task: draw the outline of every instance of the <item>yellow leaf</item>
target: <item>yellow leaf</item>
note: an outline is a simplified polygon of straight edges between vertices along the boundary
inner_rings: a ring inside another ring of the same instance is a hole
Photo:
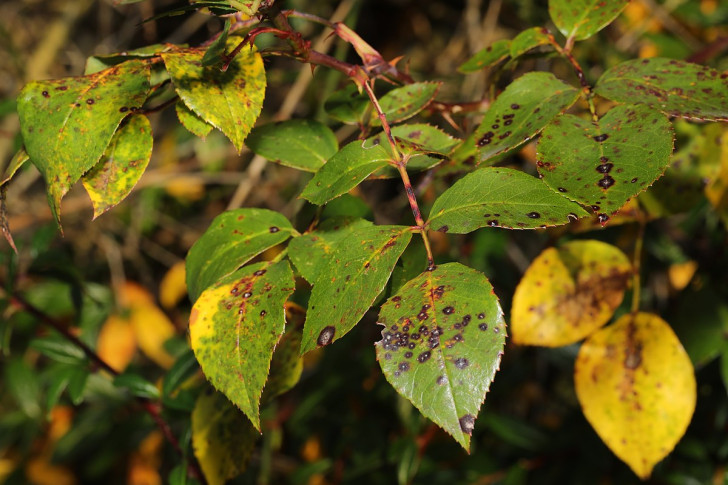
[[[165,187],[168,194],[179,200],[191,202],[199,200],[204,197],[205,191],[204,185],[199,178],[192,176],[180,176],[168,181]]]
[[[180,261],[172,266],[167,272],[161,281],[159,290],[160,302],[163,308],[170,309],[174,307],[187,293],[187,289],[185,281],[185,261]]]
[[[50,453],[30,458],[27,463],[25,469],[25,473],[29,483],[36,485],[75,485],[77,482],[71,470],[66,467],[52,464],[50,460],[51,456]]]
[[[570,344],[580,340],[606,323],[620,304],[632,273],[631,265],[627,258],[618,248],[602,242],[590,240],[568,242],[559,248],[549,248],[542,252],[526,271],[515,292],[513,300],[511,330],[513,342],[525,345],[536,345],[553,347]]]
[[[671,285],[674,289],[679,291],[685,288],[691,281],[698,267],[697,261],[688,261],[686,262],[672,264],[668,269],[668,277]]]
[[[581,347],[575,365],[575,386],[577,395],[585,416],[605,444],[643,480],[649,477],[654,466],[670,452],[684,434],[694,412],[696,400],[696,385],[693,367],[687,354],[669,325],[656,315],[645,313],[624,315],[617,322],[591,335]]]
[[[714,172],[710,178],[712,179],[705,189],[706,196],[715,209],[720,213],[725,213],[728,209],[728,130],[720,130],[718,135],[714,137],[717,150],[710,152],[710,157],[715,159],[710,161],[715,165]]]
[[[115,370],[119,372],[123,371],[131,361],[136,351],[137,346],[134,331],[129,321],[117,315],[112,314],[108,318],[100,330],[97,343],[97,352],[101,358],[111,366]]]
[[[128,485],[162,485],[162,479],[159,470],[161,463],[161,453],[164,440],[162,433],[159,431],[152,431],[140,444],[139,449],[131,454],[128,467]]]

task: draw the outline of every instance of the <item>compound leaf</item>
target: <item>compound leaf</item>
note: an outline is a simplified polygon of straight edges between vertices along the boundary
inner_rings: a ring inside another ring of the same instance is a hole
[[[263,388],[266,382],[273,352],[285,329],[284,304],[294,289],[293,274],[287,260],[275,263],[265,262],[244,267],[203,292],[194,304],[190,318],[190,338],[192,348],[207,379],[247,415],[256,429],[260,430],[259,403]]]
[[[565,37],[577,40],[587,39],[602,29],[614,20],[628,4],[630,0],[549,0],[549,14],[554,23]]]
[[[424,272],[406,284],[382,306],[378,321],[386,327],[382,332],[382,340],[376,343],[377,358],[387,379],[397,391],[413,403],[422,413],[454,437],[465,449],[469,448],[470,438],[478,412],[498,368],[505,342],[506,330],[502,312],[491,285],[483,274],[458,263],[438,265],[434,270]]]
[[[302,120],[290,120],[268,124],[254,128],[246,140],[246,144],[251,151],[269,160],[304,171],[317,172],[338,150],[338,142],[334,133],[324,124],[314,120],[300,119]]]
[[[442,194],[434,203],[427,224],[431,229],[443,232],[468,233],[484,226],[529,229],[564,224],[588,214],[577,204],[552,191],[539,180],[522,172],[513,169],[485,167],[472,172],[458,181]]]
[[[685,432],[694,412],[696,400],[696,384],[693,367],[684,349],[668,324],[655,314],[637,313],[623,316],[613,324],[594,333],[582,345],[576,360],[574,375],[576,393],[585,416],[605,444],[643,480],[649,477],[654,466],[672,450]]]
[[[511,329],[513,342],[523,345],[535,345],[553,347],[566,345],[577,342],[605,324],[621,303],[632,273],[632,267],[626,256],[617,247],[595,240],[580,240],[567,243],[558,248],[547,248],[530,265],[517,287],[513,299]]]
[[[231,273],[257,255],[270,248],[288,239],[295,231],[288,220],[281,214],[267,209],[243,208],[225,212],[216,217],[206,231],[191,248],[186,259],[186,277],[188,291],[191,301],[195,301],[204,290],[223,277]]]
[[[148,94],[150,73],[148,63],[140,60],[132,60],[87,76],[32,82],[25,86],[18,97],[18,111],[25,148],[31,160],[43,175],[46,182],[51,208],[57,221],[59,221],[61,199],[78,180],[99,161],[121,121],[132,112],[142,106]]]
[[[100,162],[82,177],[82,182],[91,199],[94,210],[94,219],[119,203],[127,197],[143,174],[151,158],[153,141],[151,125],[147,117],[143,115],[132,115],[128,120],[115,134],[108,146]]]
[[[669,164],[673,146],[673,135],[672,124],[663,114],[646,106],[620,105],[610,110],[596,124],[571,115],[563,115],[552,122],[544,131],[538,145],[539,171],[545,183],[568,198],[589,206],[604,216],[612,215],[630,199],[649,186],[662,175]]]
[[[319,272],[312,289],[301,347],[302,354],[315,348],[327,345],[340,338],[356,325],[386,285],[397,261],[411,239],[411,228],[403,226],[372,226],[363,227],[332,243],[332,250],[329,257],[318,263],[324,265]]]

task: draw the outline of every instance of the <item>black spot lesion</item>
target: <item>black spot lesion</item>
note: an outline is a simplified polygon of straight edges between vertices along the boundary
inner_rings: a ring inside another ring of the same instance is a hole
[[[475,422],[475,417],[470,414],[466,414],[459,418],[459,422],[462,432],[471,436],[473,431]]]
[[[335,327],[331,326],[326,326],[320,333],[317,339],[317,346],[321,347],[329,345],[333,341],[335,334]]]

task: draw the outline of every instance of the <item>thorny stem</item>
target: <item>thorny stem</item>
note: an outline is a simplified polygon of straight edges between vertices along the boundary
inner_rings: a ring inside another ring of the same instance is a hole
[[[640,219],[639,226],[639,231],[635,243],[633,258],[633,288],[632,297],[631,312],[635,313],[639,311],[640,302],[641,280],[640,274],[641,270],[641,261],[645,229],[645,222]]]
[[[66,339],[81,349],[88,359],[94,363],[97,367],[102,369],[114,376],[118,376],[119,372],[114,369],[91,348],[76,336],[71,333],[65,326],[19,296],[13,294],[9,299],[12,306],[28,313],[37,318],[45,325],[52,328],[58,332]],[[136,399],[143,408],[152,419],[179,456],[185,460],[185,454],[169,425],[161,415],[159,404],[148,399],[136,396]],[[195,460],[189,460],[187,471],[189,475],[202,483],[203,485],[207,483],[204,474]]]
[[[384,113],[375,95],[369,82],[364,84],[364,88],[367,94],[375,108],[383,128],[393,152],[393,161],[398,164],[402,163],[406,163],[399,151],[391,131],[391,129]]]

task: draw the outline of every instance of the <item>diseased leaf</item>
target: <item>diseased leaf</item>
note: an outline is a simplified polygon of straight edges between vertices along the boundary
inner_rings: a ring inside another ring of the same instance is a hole
[[[503,39],[494,42],[490,45],[479,51],[464,63],[458,67],[458,71],[466,74],[476,72],[493,65],[508,57],[510,53],[511,40]]]
[[[389,123],[397,123],[405,120],[415,115],[427,106],[435,97],[441,85],[441,82],[421,82],[409,84],[393,89],[380,98],[379,104]],[[379,117],[373,117],[373,124],[379,124]]]
[[[370,107],[370,101],[368,97],[359,92],[354,84],[349,84],[344,88],[336,91],[325,101],[324,108],[329,116],[345,124],[364,125],[368,116],[367,114]]]
[[[538,169],[545,183],[572,200],[591,206],[603,222],[630,199],[649,186],[662,175],[669,164],[673,146],[673,135],[672,124],[663,114],[645,106],[622,105],[612,108],[596,124],[571,115],[563,115],[552,122],[544,131],[538,145]]]
[[[59,221],[61,199],[80,178],[98,162],[123,118],[142,106],[149,90],[149,66],[144,61],[132,60],[88,76],[31,82],[24,87],[18,98],[18,110],[25,147],[31,160],[38,168],[46,181],[49,199],[55,218]]]
[[[334,133],[324,124],[314,120],[300,119],[267,124],[253,129],[247,139],[246,144],[251,151],[271,161],[302,170],[316,172],[338,151],[338,142]]]
[[[569,242],[557,248],[547,248],[532,262],[517,287],[513,299],[511,318],[512,342],[523,345],[535,345],[553,347],[566,345],[579,341],[609,321],[622,300],[632,274],[632,267],[626,256],[617,247],[595,240],[579,240]]]
[[[673,116],[679,116],[690,119],[705,120],[728,120],[728,73],[722,73],[709,67],[667,58],[651,58],[626,61],[606,71],[599,79],[595,88],[597,94],[613,101],[637,104],[645,104]]]
[[[696,383],[692,365],[685,351],[668,324],[656,315],[646,313],[627,314],[613,324],[592,334],[581,347],[575,365],[574,377],[576,393],[585,416],[605,444],[643,480],[649,477],[654,466],[670,452],[683,435],[693,415],[696,401]]]
[[[225,276],[231,273],[262,252],[288,239],[295,231],[288,220],[280,213],[265,209],[243,208],[225,212],[216,217],[203,235],[193,245],[186,258],[186,280],[190,299],[193,303],[204,290]]]
[[[191,415],[192,437],[192,445],[194,453],[209,485],[224,485],[228,480],[241,474],[245,469],[254,449],[259,434],[249,421],[223,394],[211,390],[198,397]]]
[[[482,227],[502,227],[516,229],[531,229],[564,224],[587,215],[580,206],[553,192],[539,180],[524,173],[513,169],[484,167],[469,174],[458,181],[437,198],[433,205],[427,225],[433,230],[456,233],[467,233]]]
[[[301,355],[317,347],[328,345],[342,337],[357,324],[385,286],[397,261],[411,239],[411,228],[403,226],[372,226],[363,227],[332,243],[332,250],[319,272],[311,293],[301,346]]]
[[[534,27],[520,32],[512,41],[510,45],[510,56],[514,59],[537,47],[550,44],[549,31],[542,27]]]
[[[225,72],[215,67],[202,67],[202,60],[205,54],[204,49],[182,49],[161,54],[177,93],[189,108],[207,122],[219,129],[228,137],[239,152],[243,149],[243,142],[261,111],[266,85],[265,73],[261,56],[255,49],[244,48],[235,57]],[[241,40],[237,37],[231,37],[228,41],[227,47],[231,50]]]
[[[442,162],[443,159],[459,141],[435,127],[424,123],[416,123],[393,126],[391,132],[397,141],[400,152],[403,156],[409,157],[406,166],[409,173],[428,169]],[[386,166],[373,174],[374,177],[399,177],[396,167]],[[388,143],[383,132],[375,137],[381,143]],[[436,157],[429,155],[438,155]]]
[[[153,141],[151,125],[147,117],[143,115],[131,115],[128,120],[115,134],[100,161],[88,172],[82,178],[82,182],[91,199],[94,209],[94,219],[119,203],[128,196],[145,171],[151,157]]]
[[[540,72],[531,72],[522,76],[509,85],[492,104],[474,135],[475,142],[478,149],[478,164],[498,154],[514,148],[535,136],[554,118],[575,103],[579,95],[579,90],[560,81],[550,73]]]
[[[213,127],[192,111],[180,100],[175,105],[175,110],[180,122],[188,131],[197,136],[203,138],[207,136],[212,131]]]
[[[628,4],[630,0],[549,0],[549,11],[550,17],[564,36],[578,40],[587,39],[605,27],[615,19]]]
[[[326,272],[324,263],[342,239],[362,229],[372,227],[372,223],[364,219],[345,217],[335,217],[324,221],[313,231],[302,235],[291,240],[288,246],[289,256],[297,269],[309,283],[314,284],[322,271]]]
[[[271,363],[269,375],[261,399],[261,403],[265,404],[294,387],[299,381],[303,368],[303,361],[299,352],[305,315],[305,309],[289,303],[286,308],[286,320],[293,323],[280,340],[275,350]]]
[[[129,60],[134,59],[145,59],[153,57],[164,51],[168,50],[172,48],[170,44],[154,44],[135,49],[113,54],[92,56],[87,59],[84,71],[84,75],[92,74]]]
[[[349,191],[375,171],[386,166],[393,157],[389,145],[380,143],[375,139],[362,140],[356,140],[348,144],[328,160],[309,182],[302,192],[301,197],[317,205],[321,205]]]
[[[284,304],[294,289],[294,279],[289,265],[285,260],[277,263],[265,262],[247,266],[230,275],[202,293],[195,303],[190,318],[190,333],[191,345],[207,379],[247,415],[256,429],[260,430],[259,401],[267,378],[273,352],[285,329]]]
[[[498,368],[505,342],[506,330],[502,312],[492,287],[484,275],[457,262],[437,266],[433,271],[426,271],[406,284],[382,306],[378,322],[386,327],[382,332],[382,340],[376,343],[377,358],[387,379],[397,391],[413,403],[422,413],[449,433],[467,450],[478,412]]]

